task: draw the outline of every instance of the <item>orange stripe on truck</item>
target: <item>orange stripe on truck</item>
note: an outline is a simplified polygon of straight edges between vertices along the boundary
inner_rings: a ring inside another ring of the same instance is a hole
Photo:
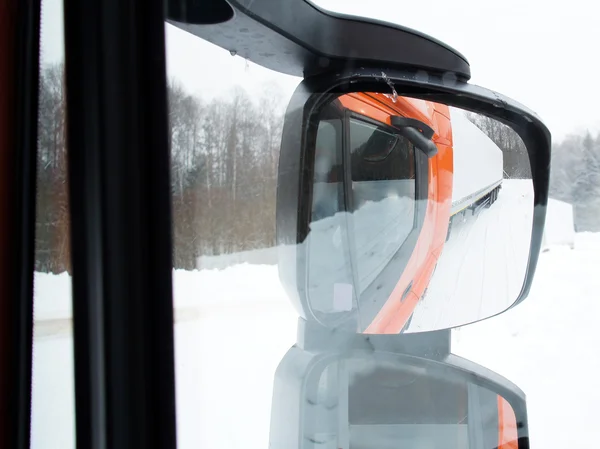
[[[446,105],[412,98],[400,97],[394,100],[389,95],[374,93],[353,93],[339,97],[340,101],[345,108],[391,126],[391,116],[403,116],[417,119],[432,127],[435,133],[432,140],[438,148],[438,153],[429,159],[428,202],[423,226],[419,234],[415,248],[403,272],[398,274],[399,279],[389,298],[370,324],[366,327],[365,333],[392,334],[400,332],[414,311],[417,304],[425,292],[446,239],[448,228],[452,195],[453,160],[452,133],[449,110]],[[412,281],[412,285],[409,293],[405,292]]]

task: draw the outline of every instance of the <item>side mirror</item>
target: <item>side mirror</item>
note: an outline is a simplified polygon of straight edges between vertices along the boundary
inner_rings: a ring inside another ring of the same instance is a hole
[[[439,349],[449,337],[449,331],[440,331],[435,336],[423,334],[396,336],[357,336],[353,344],[343,349],[317,350],[299,344],[291,348],[278,367],[275,377],[269,448],[274,449],[371,449],[394,449],[400,447],[459,449],[466,448],[489,449],[528,449],[528,434],[526,404],[523,392],[506,379],[480,366]],[[418,345],[421,335],[426,343]]]
[[[527,298],[539,255],[547,205],[550,158],[550,133],[536,114],[511,99],[467,82],[472,74],[467,59],[448,45],[412,29],[380,21],[343,15],[324,10],[308,0],[252,1],[229,0],[210,12],[194,1],[167,1],[167,19],[172,24],[266,68],[304,78],[290,101],[285,120],[279,165],[277,199],[277,240],[280,278],[289,297],[302,317],[329,327],[371,333],[423,332],[465,325],[501,313]],[[361,130],[366,140],[354,147],[349,123],[357,113],[360,121],[371,124]],[[452,109],[478,114],[480,124],[449,114]],[[382,168],[391,161],[402,167],[392,178]],[[517,183],[503,182],[528,177],[527,192],[518,192]],[[510,210],[521,194],[527,206]]]
[[[548,131],[534,114],[509,99],[475,86],[426,76],[423,80],[404,72],[390,71],[382,74],[367,70],[312,78],[300,84],[289,105],[285,119],[280,158],[277,199],[277,237],[280,280],[302,317],[327,327],[374,334],[433,331],[461,326],[495,316],[527,298],[541,245],[548,191],[550,144]]]

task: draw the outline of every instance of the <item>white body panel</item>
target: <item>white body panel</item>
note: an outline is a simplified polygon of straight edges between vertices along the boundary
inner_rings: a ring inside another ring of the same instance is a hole
[[[499,147],[475,125],[469,121],[462,110],[450,107],[451,122],[453,139],[453,183],[451,215],[461,211],[483,197],[496,187],[501,184],[503,177],[503,154]]]

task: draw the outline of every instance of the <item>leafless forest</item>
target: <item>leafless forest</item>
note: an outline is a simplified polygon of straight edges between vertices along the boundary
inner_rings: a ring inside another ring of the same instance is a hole
[[[275,237],[275,200],[278,157],[286,99],[267,90],[257,97],[237,87],[225,98],[217,98],[209,101],[187,92],[175,80],[171,80],[168,87],[173,207],[174,246],[173,263],[175,268],[194,269],[199,255],[217,255],[273,246]],[[57,273],[70,269],[65,121],[64,66],[58,64],[44,67],[40,82],[40,103],[37,172],[36,270]],[[600,230],[600,136],[572,135],[553,147],[551,196],[575,205],[577,230]],[[505,152],[505,173],[510,177],[520,178],[531,176],[522,159],[528,157],[521,141],[504,126],[494,121],[472,118]]]

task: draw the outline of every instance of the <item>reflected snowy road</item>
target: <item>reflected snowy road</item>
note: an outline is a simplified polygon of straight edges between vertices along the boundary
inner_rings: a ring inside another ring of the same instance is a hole
[[[407,332],[446,328],[478,320],[498,313],[509,307],[519,295],[524,280],[530,246],[533,215],[533,189],[531,180],[504,180],[497,200],[489,209],[483,208],[476,216],[468,212],[464,221],[457,220],[453,223],[450,238],[446,243],[425,295],[417,305]]]

